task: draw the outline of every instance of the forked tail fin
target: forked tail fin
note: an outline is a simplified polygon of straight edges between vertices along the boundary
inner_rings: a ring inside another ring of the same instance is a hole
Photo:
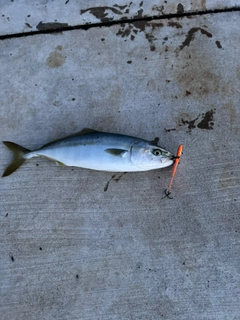
[[[14,158],[11,164],[7,167],[2,176],[3,177],[10,175],[12,173],[20,167],[27,159],[24,158],[24,155],[30,152],[32,152],[31,151],[23,147],[12,142],[7,141],[3,141],[4,144],[13,152]]]

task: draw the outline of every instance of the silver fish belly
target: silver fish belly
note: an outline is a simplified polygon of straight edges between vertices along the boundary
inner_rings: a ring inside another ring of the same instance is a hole
[[[85,129],[78,133],[49,143],[37,150],[31,151],[24,148],[11,142],[3,142],[14,152],[15,158],[8,168],[4,172],[3,176],[7,176],[16,170],[25,161],[34,157],[44,157],[53,160],[62,165],[78,167],[95,170],[115,172],[125,172],[144,171],[161,168],[169,166],[174,163],[174,158],[173,154],[153,143],[139,138],[123,135],[111,133],[100,132],[90,129]]]

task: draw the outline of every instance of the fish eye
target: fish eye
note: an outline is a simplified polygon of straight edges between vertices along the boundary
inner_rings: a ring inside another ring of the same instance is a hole
[[[155,149],[152,151],[153,155],[158,156],[160,156],[162,153],[160,149]]]

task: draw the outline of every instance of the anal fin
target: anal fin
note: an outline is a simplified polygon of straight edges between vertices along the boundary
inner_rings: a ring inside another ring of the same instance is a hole
[[[67,166],[65,164],[59,161],[55,161],[58,166]]]

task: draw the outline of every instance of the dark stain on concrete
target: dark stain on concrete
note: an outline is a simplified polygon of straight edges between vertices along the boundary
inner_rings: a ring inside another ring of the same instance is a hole
[[[169,129],[165,128],[166,133],[167,132],[176,131],[176,128],[171,128]]]
[[[118,36],[125,37],[129,37],[132,42],[135,38],[138,32],[145,32],[145,36],[150,44],[150,51],[154,51],[156,48],[153,42],[155,39],[151,32],[157,27],[163,26],[163,23],[152,23],[145,21],[135,21],[128,24],[124,23],[120,24],[120,28],[116,34]],[[93,7],[81,10],[79,14],[83,14],[89,12],[102,22],[111,22],[114,18],[109,16],[109,11],[117,15],[121,16],[119,20],[125,20],[129,17],[123,15],[129,13],[129,9],[132,4],[130,1],[129,5],[120,6],[116,4],[111,7],[105,6],[97,7]],[[141,8],[137,12],[133,18],[140,19],[144,18],[143,13],[143,9]],[[164,6],[153,6],[151,10],[156,11],[163,13]],[[181,28],[181,25],[177,22],[170,22],[170,26],[176,27],[177,28]],[[146,32],[146,27],[150,27],[152,29],[148,32]],[[140,7],[143,5],[143,0],[139,5]]]
[[[201,97],[204,95],[208,95],[209,94],[218,92],[219,88],[219,84],[221,79],[220,76],[213,73],[208,70],[202,69],[199,73],[195,74],[193,73],[199,71],[199,68],[195,64],[192,66],[190,66],[177,75],[177,79],[180,85],[182,86],[186,96],[190,94],[186,93],[190,91],[193,96],[197,96],[197,95]]]
[[[188,32],[187,36],[186,37],[186,38],[182,44],[179,48],[180,48],[180,50],[184,49],[184,47],[189,46],[191,42],[194,38],[195,33],[199,31],[203,34],[210,38],[212,37],[212,34],[205,30],[206,29],[198,28],[191,28]]]
[[[179,115],[178,124],[179,127],[183,126],[187,126],[187,133],[191,134],[192,130],[196,128],[208,130],[212,130],[214,125],[214,117],[215,109],[212,109],[202,114],[202,117],[200,121],[198,121],[200,117],[200,115],[193,119],[191,117],[189,114],[185,113]],[[177,129],[175,128],[171,129],[165,129],[166,132],[174,131]]]
[[[150,44],[150,51],[154,51],[156,48],[153,42],[155,39],[151,32],[157,27],[163,26],[163,23],[152,23],[145,21],[134,21],[128,24],[125,23],[120,24],[120,28],[116,34],[118,36],[125,37],[129,37],[132,42],[135,38],[138,32],[145,32],[145,36]],[[80,14],[85,14],[83,13],[89,12],[93,15],[103,23],[112,21],[115,17],[109,17],[109,11],[121,17],[117,18],[121,20],[125,20],[129,18],[125,14],[129,13],[129,9],[133,3],[131,2],[127,5],[120,6],[116,4],[111,7],[108,6],[92,7],[85,9],[80,10]],[[143,10],[141,7],[133,17],[137,19],[141,19],[144,18],[143,14]],[[163,13],[164,6],[153,6],[151,11],[157,11]],[[177,22],[170,22],[170,26],[178,28],[181,28],[181,25]],[[149,27],[152,29],[147,32],[145,27]],[[140,7],[143,5],[143,0],[139,5]]]
[[[177,7],[177,13],[180,14],[184,13],[184,8],[182,4],[180,2]]]
[[[201,0],[201,6],[203,10],[206,10],[206,0]]]
[[[175,21],[169,21],[168,24],[168,26],[178,28],[176,29],[181,28],[182,28],[182,26],[179,22]]]
[[[148,41],[150,45],[150,49],[151,51],[155,51],[156,49],[156,47],[154,43],[155,38],[152,33],[146,33],[145,36]]]
[[[129,6],[127,5],[120,6],[116,4],[112,6],[115,7],[116,7],[120,9],[121,10],[123,10],[127,8]],[[131,6],[132,2],[128,5]]]
[[[216,44],[219,49],[222,49],[222,45],[221,45],[220,41],[216,41]]]
[[[119,6],[115,4],[113,7],[104,6],[96,7],[92,7],[87,9],[81,10],[80,9],[80,14],[85,14],[83,13],[89,12],[102,22],[108,22],[113,20],[113,17],[108,17],[109,11],[117,15],[121,15],[125,14],[129,12],[128,8],[127,10],[128,5],[120,6]],[[130,7],[132,3],[130,3],[129,5]],[[125,11],[122,10],[126,9]],[[126,16],[125,18],[127,18]],[[119,9],[116,9],[117,8]]]
[[[37,30],[42,31],[46,30],[59,29],[63,28],[68,27],[68,23],[62,23],[54,22],[42,23],[42,21],[40,21],[38,25],[36,27]]]
[[[104,192],[106,192],[108,190],[109,184],[112,180],[113,181],[117,182],[128,172],[125,172],[121,173],[118,177],[117,174],[112,175],[112,176],[108,182],[106,184],[104,188]]]
[[[164,6],[163,5],[159,6],[155,5],[152,7],[152,11],[156,11],[162,14],[164,14]]]
[[[191,47],[191,59],[189,56],[188,50],[180,51],[182,55],[181,59],[178,59],[179,62],[174,71],[175,77],[178,83],[182,90],[184,96],[190,95],[186,92],[189,92],[195,97],[199,96],[201,98],[205,95],[216,93],[221,93],[226,89],[222,88],[222,77],[220,73],[216,69],[215,62],[210,59],[208,55],[205,51],[199,50],[199,45]],[[179,53],[175,51],[177,55]]]
[[[117,33],[116,35],[119,36],[124,37],[122,38],[127,37],[131,34],[131,31],[133,27],[130,24],[128,27],[124,27],[127,25],[125,23],[121,23],[123,24],[120,24],[120,28]]]
[[[65,63],[66,58],[62,54],[57,51],[54,51],[50,53],[46,61],[47,65],[51,68],[57,68],[61,66]],[[60,50],[59,48],[58,50]]]
[[[152,28],[152,30],[155,30],[155,28],[163,27],[164,25],[164,23],[160,22],[150,22],[149,21],[148,26]]]
[[[108,10],[109,10],[116,14],[120,14],[121,16],[122,12],[121,11],[112,7],[103,6],[101,7],[92,7],[87,9],[81,10],[81,14],[83,14],[89,11],[92,14],[97,18],[101,19],[105,17],[105,11]]]
[[[203,129],[212,130],[214,125],[214,118],[215,108],[213,111],[213,109],[208,111],[207,112],[202,114],[202,121],[199,123],[198,123],[197,127],[201,129]]]
[[[134,40],[136,35],[140,32],[144,32],[145,33],[145,37],[148,41],[150,45],[150,50],[155,52],[156,48],[154,41],[156,39],[152,33],[154,29],[158,27],[162,27],[164,24],[160,22],[156,22],[152,23],[145,21],[135,21],[128,24],[129,23],[124,23],[120,24],[120,28],[116,34],[118,36],[125,37],[129,37],[132,41]]]
[[[191,133],[192,131],[192,129],[196,128],[195,122],[199,119],[199,116],[195,118],[196,119],[190,120],[181,118],[181,121],[182,125],[187,125],[188,130],[187,133]],[[178,125],[181,126],[181,124]]]
[[[141,10],[138,10],[137,15],[136,14],[135,18],[142,18],[143,17],[142,13],[143,15],[143,9],[139,9]]]
[[[25,23],[25,24],[28,28],[32,28],[32,27],[29,23]]]
[[[146,21],[135,21],[132,23],[130,24],[132,25],[137,29],[134,29],[138,32],[142,32],[145,31],[146,27],[148,24]]]

